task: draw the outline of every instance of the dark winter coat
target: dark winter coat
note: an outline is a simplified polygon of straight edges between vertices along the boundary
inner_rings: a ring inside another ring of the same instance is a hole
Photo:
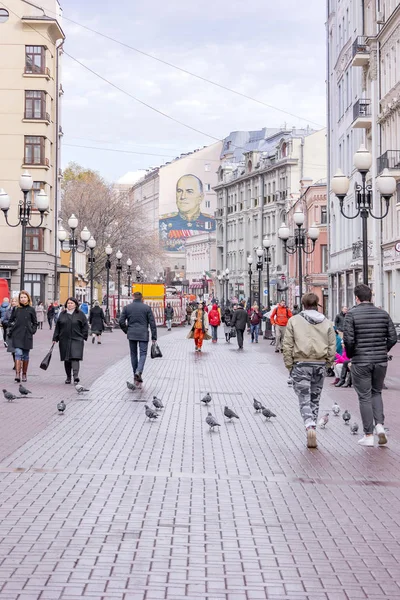
[[[6,324],[9,322],[12,310],[11,304],[3,302],[0,307],[0,322]]]
[[[334,323],[335,328],[339,331],[342,332],[344,331],[345,318],[348,313],[345,313],[341,312],[336,315]]]
[[[239,308],[234,311],[231,322],[231,326],[237,328],[235,329],[240,330],[244,331],[249,324],[249,318],[248,314],[246,310],[242,308]]]
[[[99,306],[95,306],[90,310],[89,321],[89,325],[90,323],[92,333],[99,334],[105,329],[105,317],[103,309]]]
[[[374,363],[374,364],[387,362],[387,355],[390,350],[397,342],[397,336],[395,328],[389,314],[385,311],[376,307],[370,302],[361,303],[350,310],[346,315],[344,323],[344,334],[343,338],[347,355],[351,360],[352,363],[362,365]]]
[[[149,341],[149,326],[151,331],[151,337],[152,341],[157,341],[157,329],[153,313],[150,307],[141,301],[139,300],[135,300],[131,303],[124,307],[119,322],[119,324],[123,332],[126,333],[129,340],[142,341]]]
[[[9,324],[9,335],[13,347],[28,350],[33,349],[33,336],[36,332],[37,328],[37,321],[35,309],[28,305],[26,306],[17,307],[13,310]]]
[[[79,360],[83,360],[84,343],[88,338],[88,322],[84,313],[79,309],[70,314],[66,310],[61,312],[57,321],[53,337],[53,342],[59,342],[60,357],[61,361]]]
[[[165,309],[165,319],[168,320],[172,320],[174,315],[174,310],[172,306],[166,306]]]

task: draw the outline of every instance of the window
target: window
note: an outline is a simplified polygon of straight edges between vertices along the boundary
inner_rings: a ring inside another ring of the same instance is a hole
[[[28,227],[26,230],[26,250],[34,252],[34,251],[39,252],[43,251],[43,228],[34,228]]]
[[[208,184],[208,183],[204,185],[205,189],[205,191],[211,191],[211,184]]]
[[[328,270],[328,249],[327,245],[321,245],[321,272],[325,274]]]
[[[45,137],[41,136],[25,136],[25,143],[24,164],[29,165],[45,165],[44,149],[45,151]]]
[[[209,172],[211,170],[211,166],[210,163],[205,163],[204,168],[206,172]]]
[[[36,73],[41,74],[45,73],[45,46],[26,46],[25,49],[26,62],[25,65],[25,73]]]
[[[43,91],[25,91],[25,119],[46,119],[46,93]]]
[[[206,200],[205,202],[205,206],[206,208],[210,208],[211,204],[211,201],[210,200]]]
[[[323,224],[327,224],[327,207],[325,206],[321,206],[321,216],[320,223]]]

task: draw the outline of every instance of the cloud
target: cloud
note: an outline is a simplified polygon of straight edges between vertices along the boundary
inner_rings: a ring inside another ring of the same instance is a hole
[[[277,3],[270,0],[255,0],[251,3],[222,0],[192,0],[182,4],[181,0],[154,0],[150,3],[135,3],[125,0],[114,3],[112,12],[108,10],[105,0],[81,2],[77,0],[70,0],[65,16],[94,28],[174,64],[303,118],[294,117],[238,96],[85,31],[64,21],[63,25],[67,35],[66,50],[101,75],[137,98],[211,136],[198,134],[175,123],[143,106],[85,70],[65,56],[63,68],[63,83],[66,94],[63,99],[63,115],[64,143],[77,143],[76,137],[82,138],[80,145],[105,146],[93,142],[85,144],[84,139],[102,139],[111,147],[126,149],[132,147],[165,154],[167,148],[173,156],[212,142],[214,137],[224,137],[232,130],[288,125],[306,126],[306,119],[325,125],[325,9],[321,0],[310,0],[306,3],[293,0]],[[148,166],[168,159],[91,150],[81,150],[64,145],[63,161],[75,160],[98,170],[108,179],[117,179],[126,171]]]

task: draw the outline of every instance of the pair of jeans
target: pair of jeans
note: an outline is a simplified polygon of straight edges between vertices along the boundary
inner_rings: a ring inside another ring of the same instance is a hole
[[[170,330],[172,326],[172,319],[166,319],[166,325],[168,330]]]
[[[210,328],[211,327],[212,340],[215,341],[217,341],[218,337],[218,326],[212,326],[211,324]]]
[[[237,338],[238,346],[241,350],[243,348],[243,344],[244,330],[240,329],[238,329],[236,330],[237,334]]]
[[[387,369],[387,363],[372,363],[365,365],[360,365],[352,363],[351,369],[353,386],[358,395],[362,421],[365,434],[373,434],[374,424],[384,424],[384,416],[382,396],[382,391]]]
[[[19,348],[15,348],[15,356],[16,360],[20,360],[27,361],[29,360],[29,350]]]
[[[66,374],[68,379],[71,379],[71,371],[73,374],[74,380],[78,379],[79,374],[80,362],[81,361],[75,360],[69,360],[64,361],[64,366]]]
[[[130,352],[131,362],[132,366],[133,374],[139,373],[143,373],[144,368],[146,360],[148,347],[148,341],[129,340]],[[138,349],[139,351],[139,358],[138,355]]]
[[[251,340],[254,341],[258,342],[259,333],[259,329],[260,325],[259,324],[255,324],[254,326],[252,323],[250,328],[251,330]]]
[[[48,317],[47,319],[48,321],[50,331],[52,329],[53,321],[53,317]]]

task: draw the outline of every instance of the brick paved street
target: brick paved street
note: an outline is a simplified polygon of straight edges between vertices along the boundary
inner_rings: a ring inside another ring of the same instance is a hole
[[[266,341],[251,346],[246,338],[244,353],[238,353],[235,345],[206,343],[203,355],[194,354],[193,342],[185,339],[187,329],[176,329],[159,340],[165,358],[147,362],[143,390],[129,393],[124,382],[131,377],[126,341],[121,331],[108,335],[101,347],[87,346],[83,382],[91,384],[91,392],[81,398],[63,382],[64,376],[56,354],[48,373],[34,371],[29,386],[45,399],[21,399],[11,405],[1,401],[0,524],[0,600],[73,600],[79,598],[122,600],[190,599],[227,600],[344,600],[400,598],[400,483],[399,348],[394,349],[386,395],[386,416],[390,434],[388,448],[361,448],[341,419],[332,416],[326,430],[318,430],[319,449],[308,451],[294,393],[288,386],[282,359]],[[321,408],[331,408],[334,398],[360,422],[354,390],[333,389],[327,378]],[[166,406],[155,423],[145,419],[143,400],[151,401],[153,394],[162,398]],[[221,424],[220,430],[210,433],[204,420],[208,411],[199,401],[207,390],[212,394],[211,410]],[[269,423],[252,408],[253,395],[277,413],[277,419]],[[11,371],[1,352],[1,374],[7,388],[14,389]],[[225,403],[237,411],[241,420],[226,424],[222,413]],[[56,402],[63,396],[68,404],[65,416],[56,414]],[[37,345],[46,350],[49,336],[39,332],[44,340]],[[43,356],[37,352],[36,366]]]

